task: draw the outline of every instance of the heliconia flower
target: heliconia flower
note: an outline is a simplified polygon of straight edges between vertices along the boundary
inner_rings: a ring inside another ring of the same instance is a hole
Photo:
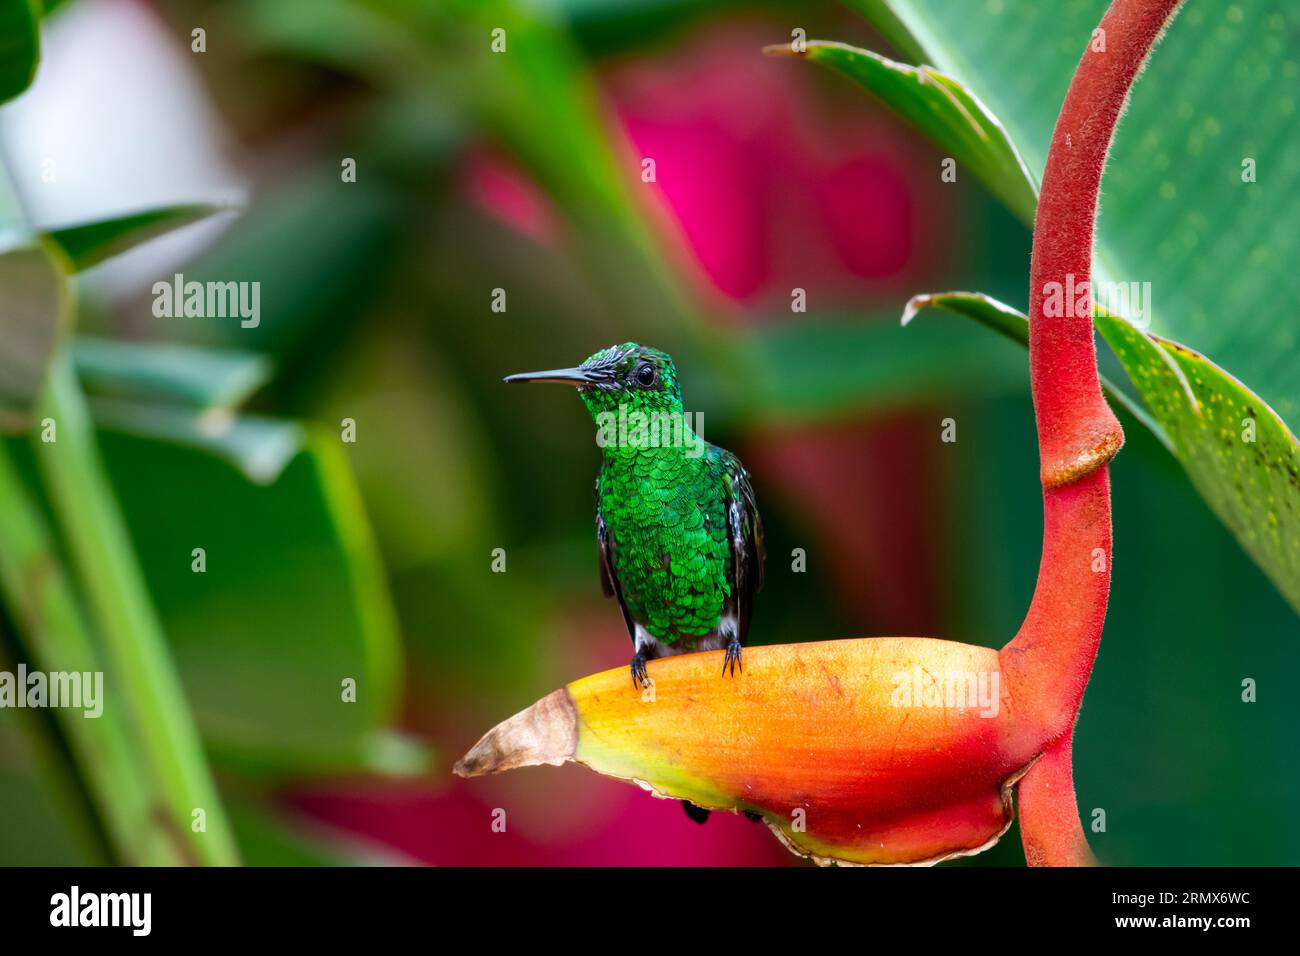
[[[1100,177],[1110,140],[1134,77],[1181,0],[1115,0],[1100,24],[1108,39],[1107,53],[1085,52],[1061,112],[1048,157],[1035,224],[1030,296],[1030,367],[1039,442],[1044,505],[1044,542],[1037,586],[1021,630],[1001,651],[926,638],[874,638],[749,648],[741,675],[721,677],[722,651],[694,654],[650,662],[651,689],[635,690],[624,667],[587,677],[555,692],[488,732],[455,767],[463,777],[567,760],[703,807],[758,812],[790,849],[824,863],[922,864],[975,853],[994,843],[1011,823],[1016,790],[1026,858],[1031,865],[1078,865],[1093,862],[1075,805],[1070,756],[1073,729],[1099,644],[1109,589],[1112,539],[1108,463],[1123,443],[1122,430],[1100,392],[1089,309],[1044,321],[1041,290],[1069,275],[1087,285]]]
[[[1012,788],[1047,751],[1066,745],[1065,788],[1073,830],[1047,835],[1042,859],[1079,830],[1068,766],[1068,738],[1093,658],[1101,621],[1089,613],[1103,574],[1090,570],[1094,548],[1109,549],[1108,499],[1104,482],[1090,480],[1070,490],[1083,507],[1048,530],[1073,546],[1050,560],[1077,569],[1054,582],[1055,600],[1037,604],[1038,613],[1003,651],[926,638],[872,638],[749,648],[739,680],[721,678],[721,651],[651,661],[652,690],[634,690],[624,666],[585,678],[557,691],[491,730],[456,766],[463,777],[498,772],[521,766],[577,762],[605,774],[638,783],[660,796],[684,799],[706,808],[757,811],[791,850],[823,862],[916,865],[976,853],[995,843],[1012,821]],[[1027,840],[1038,838],[1037,815],[1022,824]]]
[[[1027,733],[1003,683],[996,650],[924,638],[878,638],[752,648],[746,652],[742,679],[721,678],[721,651],[651,661],[652,689],[635,690],[625,666],[576,681],[495,728],[458,764],[457,772],[471,776],[527,765],[576,761],[602,773],[637,783],[660,796],[683,799],[710,809],[741,809],[758,813],[791,850],[819,860],[893,864],[930,862],[980,851],[996,841],[1013,819],[1010,789],[1038,755],[1033,733]]]

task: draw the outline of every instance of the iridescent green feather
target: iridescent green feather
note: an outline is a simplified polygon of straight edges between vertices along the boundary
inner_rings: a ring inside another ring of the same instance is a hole
[[[727,521],[734,476],[742,470],[738,461],[723,449],[701,443],[692,432],[685,441],[655,448],[617,442],[605,444],[597,492],[598,516],[604,523],[609,540],[609,562],[628,614],[661,643],[690,651],[719,625],[734,579],[732,545]],[[601,367],[625,379],[632,367],[649,359],[659,368],[655,387],[583,388],[582,397],[598,426],[604,421],[635,421],[636,413],[683,415],[682,399],[674,365],[666,354],[629,343],[598,352],[583,363],[583,368]]]

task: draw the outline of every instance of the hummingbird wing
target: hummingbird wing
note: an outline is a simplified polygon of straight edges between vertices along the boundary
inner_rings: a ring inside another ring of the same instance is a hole
[[[630,636],[635,644],[635,626],[625,602],[618,579],[613,567],[611,552],[615,545],[610,539],[599,504],[599,492],[597,489],[596,521],[600,579],[603,594],[607,597],[616,597]]]
[[[726,477],[728,492],[728,526],[732,557],[732,585],[740,640],[743,644],[747,637],[754,595],[763,586],[765,551],[762,522],[748,472],[737,458],[729,453],[725,453]]]

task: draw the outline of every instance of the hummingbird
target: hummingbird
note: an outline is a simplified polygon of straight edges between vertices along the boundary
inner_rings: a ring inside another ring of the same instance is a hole
[[[685,414],[676,365],[667,353],[631,342],[598,351],[576,367],[506,376],[507,383],[560,383],[575,387],[597,426],[602,460],[596,484],[595,526],[600,580],[605,597],[616,597],[634,650],[630,668],[634,687],[649,686],[647,660],[685,652],[724,649],[723,674],[741,669],[754,598],[763,583],[764,544],[763,529],[750,476],[736,455],[702,440]]]

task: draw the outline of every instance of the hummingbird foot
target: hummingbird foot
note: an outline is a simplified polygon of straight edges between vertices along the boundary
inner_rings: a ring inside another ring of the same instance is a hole
[[[632,659],[630,667],[634,686],[638,689],[645,687],[649,687],[651,682],[648,673],[646,665],[647,659],[643,651],[638,651]]]
[[[725,676],[729,670],[733,677],[738,666],[743,674],[742,653],[742,646],[738,637],[733,636],[727,643],[722,672]]]
[[[707,822],[711,811],[707,809],[699,807],[687,801],[682,801],[682,806],[685,813],[689,819],[698,824],[703,824]]]

